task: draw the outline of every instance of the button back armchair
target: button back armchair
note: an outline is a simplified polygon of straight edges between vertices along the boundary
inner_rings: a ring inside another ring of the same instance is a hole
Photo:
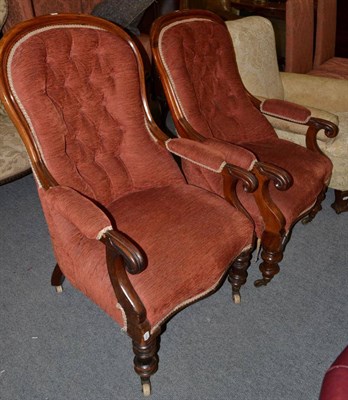
[[[247,190],[255,190],[257,183],[253,174],[248,171],[256,160],[251,153],[237,147],[230,154],[194,147],[196,161],[225,178],[226,199],[188,184],[165,146],[166,137],[153,122],[145,96],[144,72],[141,56],[134,42],[121,28],[97,17],[62,14],[41,17],[21,23],[4,37],[0,48],[1,64],[0,81],[2,99],[24,142],[31,159],[39,194],[51,237],[57,263],[52,276],[52,285],[60,291],[64,277],[111,316],[131,337],[135,354],[134,367],[142,382],[144,394],[150,395],[150,376],[156,372],[158,364],[158,341],[161,331],[168,319],[183,308],[215,291],[227,275],[235,294],[245,281],[254,241],[254,227],[249,217],[232,206],[234,195],[229,189],[240,174]],[[228,157],[238,161],[240,165],[230,165]]]
[[[255,282],[257,286],[267,284],[279,270],[279,263],[283,256],[284,247],[294,223],[308,214],[310,220],[319,209],[332,169],[331,161],[322,154],[315,140],[318,130],[323,127],[328,136],[335,136],[338,128],[332,123],[312,118],[310,111],[302,107],[278,100],[269,100],[262,103],[246,91],[239,76],[232,43],[227,27],[219,17],[207,11],[194,10],[177,12],[160,18],[154,23],[151,35],[153,54],[165,91],[178,135],[182,138],[200,141],[210,146],[228,149],[230,145],[243,147],[253,153],[259,162],[255,163],[253,171],[259,180],[259,187],[253,194],[241,193],[242,202],[254,220],[258,238],[260,238],[263,249],[261,254],[263,261],[260,266],[263,278]],[[307,141],[311,150],[306,149],[296,144],[278,138],[273,128],[260,111],[289,120],[297,121],[308,128]],[[220,177],[183,160],[183,169],[187,178],[190,183],[222,195]],[[168,147],[179,155],[179,149],[170,148],[174,141]],[[269,185],[271,181],[276,185]]]
[[[348,211],[348,81],[299,73],[280,72],[278,67],[276,51],[275,35],[270,21],[262,17],[254,16],[226,22],[227,26],[232,38],[239,72],[246,89],[261,100],[269,98],[284,100],[297,103],[310,109],[312,114],[318,118],[329,120],[339,126],[339,132],[336,138],[328,138],[322,130],[318,135],[318,144],[320,148],[331,160],[333,164],[333,171],[329,186],[335,190],[335,202],[331,205],[337,213]],[[280,138],[292,141],[306,147],[306,126],[291,121],[287,121],[267,116]]]

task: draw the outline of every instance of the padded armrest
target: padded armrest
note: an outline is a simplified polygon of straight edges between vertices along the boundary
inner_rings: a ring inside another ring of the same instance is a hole
[[[99,208],[90,200],[71,188],[60,186],[53,186],[42,194],[50,207],[55,210],[74,225],[81,233],[89,239],[95,239],[100,240],[104,233],[113,229],[110,221],[103,211]]]
[[[287,101],[276,99],[267,99],[262,101],[260,105],[260,111],[264,114],[274,117],[297,123],[302,124],[307,124],[311,118],[311,114],[310,110],[305,107]]]
[[[176,138],[174,139],[170,139],[165,142],[166,148],[172,153],[182,158],[209,170],[218,173],[220,173],[227,164],[231,164],[240,168],[250,171],[257,160],[254,154],[248,150],[236,145],[214,139],[207,139],[202,142],[184,138]]]
[[[300,104],[333,112],[346,112],[348,108],[348,80],[343,80],[313,76],[306,74],[298,74],[281,72],[280,75],[283,83],[285,100]]]

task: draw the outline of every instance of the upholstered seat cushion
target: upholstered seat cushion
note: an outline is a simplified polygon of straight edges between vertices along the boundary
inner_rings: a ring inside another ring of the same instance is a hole
[[[108,215],[114,219],[116,227],[127,235],[143,249],[148,261],[147,269],[138,275],[130,275],[130,279],[146,308],[152,329],[164,319],[176,310],[213,290],[227,270],[234,256],[250,246],[253,226],[244,215],[238,212],[224,200],[213,194],[182,183],[181,185],[155,188],[129,194],[111,203],[108,207]],[[64,251],[57,251],[61,258],[63,253],[66,260],[58,260],[59,264],[65,266],[64,272],[71,282],[91,298],[110,315],[122,325],[127,325],[116,305],[117,302],[108,275],[105,260],[105,249],[103,244],[84,238],[80,232],[58,215],[54,215],[55,227],[55,245],[64,246]],[[74,253],[74,259],[70,258],[70,253]],[[45,194],[41,190],[43,201]]]
[[[317,76],[329,77],[339,79],[348,79],[348,58],[333,57],[325,62],[319,66],[315,67],[314,69],[309,72],[309,74]]]
[[[240,144],[253,152],[257,157],[261,161],[276,165],[288,171],[290,171],[293,179],[293,185],[285,192],[279,191],[271,183],[270,192],[273,200],[278,206],[282,212],[286,220],[286,230],[289,230],[294,221],[301,215],[313,206],[313,201],[320,193],[324,184],[329,180],[332,169],[332,164],[330,160],[318,154],[303,147],[286,140],[279,139],[271,140],[266,141]],[[258,213],[251,204],[248,207],[255,217]],[[246,201],[251,203],[251,196],[244,195]],[[288,205],[291,200],[291,206]]]

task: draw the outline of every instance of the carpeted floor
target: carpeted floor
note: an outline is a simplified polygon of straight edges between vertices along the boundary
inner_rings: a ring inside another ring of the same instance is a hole
[[[184,310],[170,321],[161,342],[159,371],[152,377],[153,400],[191,399],[204,400],[317,400],[324,372],[348,342],[348,213],[337,216],[329,206],[333,199],[333,193],[330,189],[322,211],[310,225],[297,224],[281,265],[281,272],[268,287],[256,289],[252,283],[259,276],[257,263],[253,259],[248,281],[242,292],[242,305],[234,305],[230,298],[230,284],[224,284],[218,293]],[[0,221],[0,400],[81,400],[142,399],[139,380],[133,371],[131,341],[112,320],[66,282],[64,292],[58,296],[50,285],[50,276],[55,263],[32,175],[0,187]]]

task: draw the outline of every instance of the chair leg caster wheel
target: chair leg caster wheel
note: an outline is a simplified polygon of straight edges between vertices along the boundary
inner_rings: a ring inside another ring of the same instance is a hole
[[[235,305],[236,304],[240,304],[241,302],[241,298],[240,293],[233,293],[232,295],[232,299]]]
[[[151,394],[151,385],[150,381],[144,381],[146,382],[142,382],[142,390],[144,397],[149,397]]]
[[[254,282],[254,286],[257,287],[265,286],[267,285],[269,281],[268,281],[264,279],[259,279]]]
[[[56,293],[62,293],[63,292],[63,288],[60,284],[59,286],[55,286]]]

